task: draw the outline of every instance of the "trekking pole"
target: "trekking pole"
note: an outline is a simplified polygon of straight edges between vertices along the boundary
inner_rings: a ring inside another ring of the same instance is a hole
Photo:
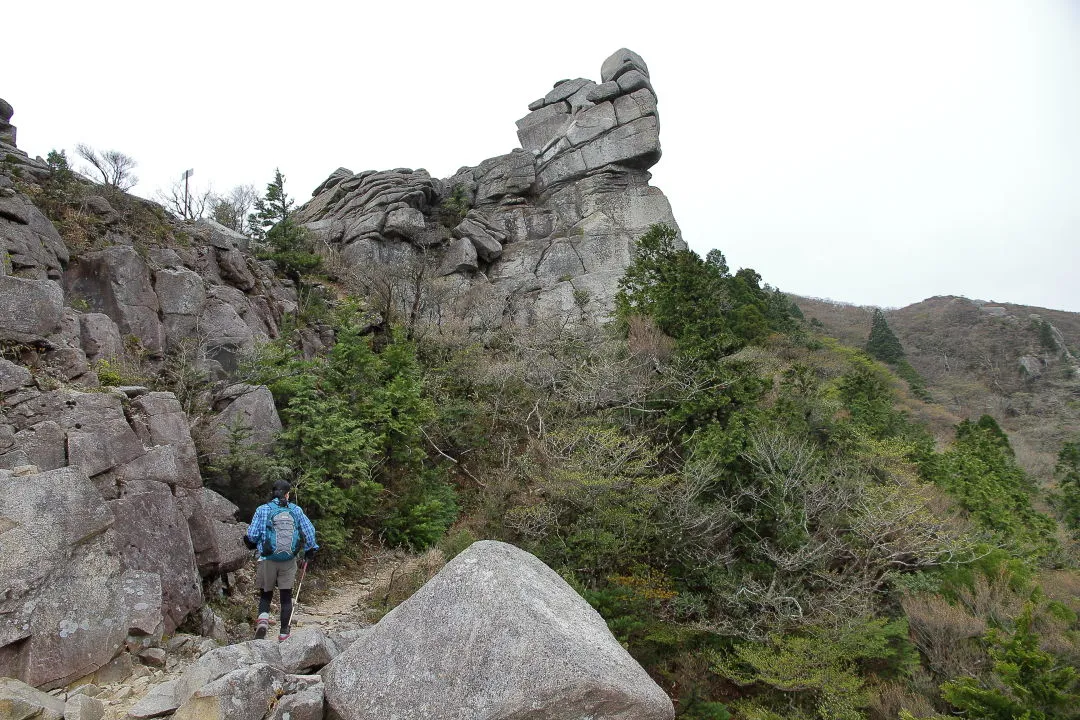
[[[306,573],[306,569],[308,564],[306,558],[301,567],[300,574],[297,584],[296,591],[293,596],[293,603],[298,606],[298,600],[303,579]]]

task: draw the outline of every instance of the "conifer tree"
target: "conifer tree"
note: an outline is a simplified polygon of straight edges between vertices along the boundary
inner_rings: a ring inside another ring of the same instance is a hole
[[[1067,442],[1063,447],[1058,456],[1058,461],[1055,472],[1058,482],[1058,495],[1055,502],[1066,526],[1071,529],[1076,537],[1080,539],[1080,442]]]
[[[893,364],[900,362],[904,356],[904,351],[900,342],[887,323],[883,312],[879,309],[875,309],[870,333],[866,348],[867,353],[876,359]]]
[[[287,194],[284,187],[284,175],[276,168],[274,180],[267,184],[266,196],[255,201],[255,212],[249,216],[249,224],[255,237],[264,243],[265,249],[261,256],[276,263],[282,273],[294,281],[299,289],[303,274],[316,270],[321,264],[321,257],[314,252],[313,244],[304,228],[296,223],[292,215],[294,202]]]

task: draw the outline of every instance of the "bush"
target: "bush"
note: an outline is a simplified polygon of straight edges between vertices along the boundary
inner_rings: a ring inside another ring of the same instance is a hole
[[[871,696],[859,666],[888,670],[892,674],[902,673],[915,661],[908,643],[906,622],[881,619],[864,619],[846,627],[811,627],[797,635],[772,635],[765,643],[743,643],[736,645],[730,653],[714,655],[713,667],[716,672],[741,686],[759,685],[788,696],[788,702],[811,716],[827,720],[862,720],[862,709],[870,704]],[[753,713],[756,702],[750,701],[745,709]]]
[[[1034,618],[1034,603],[1028,603],[1010,635],[994,628],[987,633],[986,638],[993,663],[993,675],[990,682],[981,682],[975,678],[967,677],[945,683],[942,687],[943,697],[967,717],[978,720],[1011,720],[1015,718],[1030,720],[1047,720],[1075,718],[1080,707],[1076,667],[1061,664],[1054,656],[1039,649],[1039,639],[1032,629]]]
[[[423,448],[422,425],[434,417],[432,403],[425,395],[415,347],[396,334],[377,352],[370,336],[365,336],[363,317],[356,305],[346,303],[334,318],[336,341],[327,356],[304,360],[299,350],[281,341],[265,349],[254,370],[254,382],[269,385],[284,426],[276,447],[277,461],[293,475],[297,492],[312,509],[313,519],[319,519],[320,542],[333,551],[347,548],[362,527],[392,542],[418,548],[432,545],[457,516],[455,493],[428,464]]]
[[[989,532],[1016,557],[1038,561],[1046,558],[1056,551],[1057,543],[1053,536],[1054,524],[1052,519],[1034,509],[1031,498],[1035,486],[1016,463],[1006,435],[990,416],[984,415],[977,422],[965,421],[958,425],[955,444],[948,451],[933,458],[924,468],[928,476],[952,494],[977,524]]]

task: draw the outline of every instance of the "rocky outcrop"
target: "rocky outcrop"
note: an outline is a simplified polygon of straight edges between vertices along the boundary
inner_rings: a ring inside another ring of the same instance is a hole
[[[10,146],[16,146],[16,128],[10,122],[14,111],[12,106],[7,102],[0,98],[0,142]]]
[[[0,573],[6,584],[0,599],[0,673],[48,688],[114,666],[126,651],[146,653],[203,603],[203,580],[234,570],[246,561],[235,505],[203,486],[188,418],[173,394],[136,387],[101,389],[96,369],[101,361],[136,363],[133,352],[152,362],[183,353],[196,370],[222,374],[239,353],[274,335],[290,297],[265,266],[242,253],[238,239],[216,225],[191,227],[192,246],[174,249],[138,247],[122,233],[108,234],[103,247],[72,257],[56,229],[12,179],[32,185],[48,177],[48,167],[16,150],[12,132],[0,136],[7,160],[0,172],[0,338],[8,350],[0,365],[0,485],[6,501],[0,511]],[[121,217],[106,198],[81,189],[81,204],[106,227],[115,227]],[[79,700],[79,717],[94,710]],[[10,118],[10,106],[2,105],[4,123]]]
[[[185,414],[171,393],[117,392],[40,391],[30,384],[33,376],[22,367],[6,361],[0,362],[0,389],[6,410],[0,429],[0,468],[0,485],[6,501],[0,512],[4,547],[21,551],[0,553],[17,564],[9,567],[0,560],[0,574],[6,578],[22,577],[0,599],[0,672],[40,685],[70,680],[98,669],[123,648],[141,647],[172,631],[189,613],[203,604],[202,579],[238,568],[247,558],[240,539],[245,527],[235,521],[236,506],[203,486]],[[58,532],[54,525],[59,522],[71,531]]]
[[[230,385],[217,395],[215,406],[216,413],[212,422],[213,442],[216,452],[226,454],[230,452],[230,443],[239,441],[244,447],[265,452],[283,428],[274,403],[273,395],[267,387],[242,384]]]
[[[344,264],[362,276],[378,269],[420,263],[429,266],[428,275],[442,277],[424,310],[443,316],[455,312],[467,322],[493,315],[505,322],[530,323],[551,316],[573,321],[589,316],[602,319],[611,312],[617,281],[631,261],[636,240],[655,222],[677,227],[667,198],[649,183],[648,169],[661,158],[657,101],[644,60],[625,48],[608,58],[602,66],[600,83],[585,79],[561,81],[542,98],[529,105],[530,113],[517,122],[521,148],[461,170],[449,179],[435,180],[424,170],[367,171],[356,174],[342,167],[333,172],[296,215],[324,246],[333,248]],[[476,309],[478,296],[488,308]]]
[[[47,280],[36,280],[0,275],[0,342],[35,344],[44,343],[47,337],[60,330],[63,307],[63,294],[57,283]]]
[[[64,265],[69,261],[69,251],[54,226],[31,201],[25,194],[17,192],[10,178],[0,175],[0,249],[6,253],[0,274],[8,273],[30,279],[58,278]]]
[[[485,541],[472,544],[402,605],[397,607],[337,658],[324,671],[327,702],[345,720],[384,718],[432,718],[471,720],[517,717],[525,718],[670,719],[675,714],[670,700],[612,635],[603,619],[557,574],[532,555],[504,543]]]

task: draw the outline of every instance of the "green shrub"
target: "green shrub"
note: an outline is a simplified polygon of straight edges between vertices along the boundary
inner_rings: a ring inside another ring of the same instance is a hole
[[[453,189],[450,195],[441,204],[439,210],[440,223],[449,228],[455,227],[463,221],[471,208],[468,196],[468,190],[463,184],[457,184]]]
[[[966,677],[947,682],[942,687],[942,696],[967,717],[976,720],[1051,720],[1075,718],[1080,707],[1080,696],[1076,668],[1065,664],[1039,647],[1039,636],[1033,631],[1034,603],[1028,603],[1011,634],[993,628],[985,636],[993,663],[991,680],[987,681]]]
[[[455,493],[426,459],[422,426],[435,416],[431,400],[426,396],[415,347],[397,333],[378,351],[371,337],[364,335],[364,316],[355,304],[346,303],[333,317],[336,341],[326,356],[305,360],[299,350],[282,341],[266,347],[253,369],[254,381],[269,385],[284,426],[276,446],[277,462],[293,475],[298,494],[319,521],[320,543],[333,550],[344,550],[363,529],[380,535],[390,542],[418,548],[431,546],[458,515]]]
[[[977,524],[988,531],[1016,557],[1038,560],[1050,556],[1057,548],[1053,519],[1033,509],[1031,496],[1035,488],[1031,481],[1017,464],[1007,437],[991,416],[983,415],[977,422],[964,421],[957,426],[956,442],[948,451],[934,457],[925,467],[928,477],[951,493]]]

